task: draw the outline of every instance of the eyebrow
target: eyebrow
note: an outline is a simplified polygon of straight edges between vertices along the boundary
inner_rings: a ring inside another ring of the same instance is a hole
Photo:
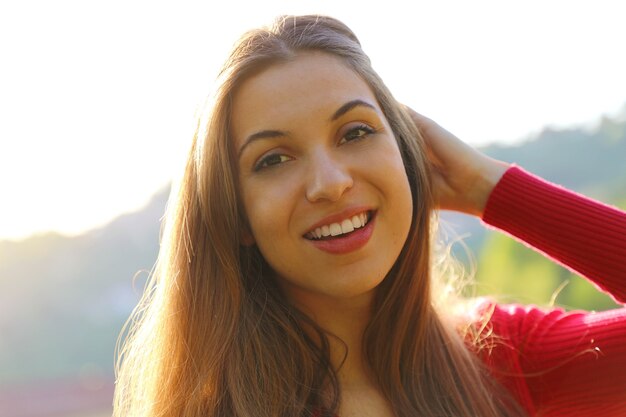
[[[359,99],[355,99],[346,103],[339,108],[333,115],[329,121],[334,121],[341,117],[341,116],[345,114],[356,107],[363,106],[375,110],[377,109],[371,104],[365,101]]]
[[[262,130],[247,137],[244,143],[238,153],[239,158],[246,147],[251,143],[257,140],[273,138],[277,137],[288,136],[288,132],[277,130]],[[357,107],[362,106],[373,110],[377,110],[373,105],[365,101],[359,99],[355,99],[343,104],[339,109],[338,108],[328,121],[335,121],[348,112]]]
[[[265,139],[279,137],[288,135],[287,133],[279,130],[262,130],[251,135],[247,137],[244,143],[240,149],[238,153],[238,157],[241,157],[244,149],[251,143],[257,140],[261,139]]]

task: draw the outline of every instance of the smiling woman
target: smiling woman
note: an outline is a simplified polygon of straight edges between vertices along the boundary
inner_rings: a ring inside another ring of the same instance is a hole
[[[619,310],[590,317],[505,307],[486,301],[473,308],[436,294],[437,280],[432,241],[436,209],[453,209],[476,215],[520,237],[585,274],[623,300],[626,248],[600,242],[601,233],[616,242],[626,230],[626,214],[542,182],[520,169],[481,155],[429,120],[398,104],[372,68],[355,35],[338,20],[319,16],[281,17],[270,27],[249,32],[236,45],[220,76],[218,87],[195,136],[183,178],[171,195],[158,263],[121,350],[115,401],[115,416],[452,416],[487,416],[558,415],[565,407],[567,415],[618,415],[626,409],[626,311]],[[590,239],[602,250],[602,260],[579,244]],[[555,210],[569,213],[564,222],[551,223]],[[569,409],[566,401],[576,399],[575,407]],[[563,375],[575,380],[562,385]],[[588,355],[600,349],[603,356]]]

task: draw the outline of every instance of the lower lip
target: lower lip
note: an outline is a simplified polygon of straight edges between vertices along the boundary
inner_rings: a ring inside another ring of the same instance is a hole
[[[363,227],[355,230],[347,235],[326,240],[310,240],[311,243],[320,250],[333,254],[346,254],[357,250],[366,245],[372,235],[375,217],[372,217],[368,223]]]

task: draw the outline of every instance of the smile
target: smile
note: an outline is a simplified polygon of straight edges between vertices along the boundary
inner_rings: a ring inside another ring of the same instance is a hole
[[[335,222],[315,228],[305,235],[306,238],[312,240],[318,240],[326,238],[339,236],[351,233],[356,229],[364,227],[369,221],[371,217],[371,213],[367,212],[363,212],[345,219],[340,222]]]

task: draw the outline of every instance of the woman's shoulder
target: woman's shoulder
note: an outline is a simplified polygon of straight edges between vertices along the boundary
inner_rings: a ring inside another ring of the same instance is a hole
[[[477,300],[470,315],[472,327],[485,329],[492,336],[507,340],[519,349],[528,349],[540,342],[544,345],[548,343],[554,343],[558,345],[579,344],[583,340],[587,339],[591,342],[590,335],[611,334],[612,330],[617,330],[626,336],[626,307],[598,312],[592,311],[573,310],[569,311],[563,308],[551,306],[547,307],[533,305],[511,304],[498,303],[491,299],[486,298]]]
[[[599,415],[588,413],[592,410],[603,410],[602,415],[619,415],[626,410],[626,307],[599,312],[577,311],[567,311],[563,308],[513,304],[500,304],[490,300],[484,300],[476,305],[475,317],[468,341],[473,349],[499,381],[506,387],[530,410],[570,410],[574,416]]]

